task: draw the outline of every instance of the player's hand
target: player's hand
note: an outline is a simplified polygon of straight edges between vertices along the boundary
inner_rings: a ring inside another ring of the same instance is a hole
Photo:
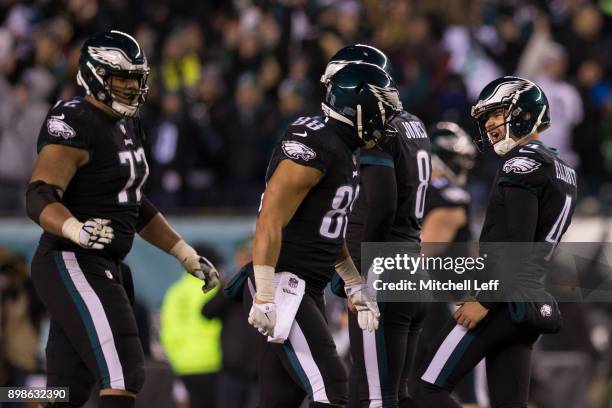
[[[207,258],[198,255],[197,259],[192,259],[183,264],[189,273],[204,282],[202,289],[204,293],[207,293],[219,284],[219,273],[215,267]]]
[[[345,287],[345,291],[349,302],[354,308],[355,313],[356,311],[359,327],[363,330],[367,330],[371,332],[378,329],[380,314],[376,300],[369,295],[366,291],[367,286],[363,284],[354,285]]]
[[[275,303],[258,303],[255,299],[249,313],[248,322],[250,324],[258,330],[263,336],[273,336],[275,324],[276,324],[276,307]]]
[[[62,227],[62,232],[65,237],[71,240],[83,248],[100,250],[105,248],[105,246],[111,243],[114,238],[114,229],[109,225],[111,221],[107,219],[95,218],[88,219],[83,223],[72,217],[65,221]]]
[[[475,301],[467,301],[455,312],[453,316],[457,323],[462,326],[468,329],[474,328],[488,313],[488,309],[483,306],[479,302]]]

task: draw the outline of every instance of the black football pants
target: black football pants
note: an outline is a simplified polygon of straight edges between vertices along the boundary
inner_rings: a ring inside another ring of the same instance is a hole
[[[259,365],[260,408],[280,408],[299,407],[307,395],[311,407],[339,406],[343,407],[347,404],[348,384],[346,372],[337,351],[326,321],[323,296],[315,296],[305,293],[298,310],[288,338],[284,344],[269,343],[264,336],[260,336],[263,344]],[[252,291],[254,291],[254,281],[251,275],[245,285],[243,295],[244,308],[247,316],[252,304]]]
[[[450,397],[450,393],[460,380],[474,368],[486,356],[487,377],[491,408],[527,408],[530,377],[530,362],[532,346],[539,336],[536,332],[522,329],[511,321],[510,313],[506,304],[502,304],[496,309],[490,311],[487,315],[474,329],[468,330],[458,324],[451,318],[436,342],[432,354],[426,360],[415,400],[417,407],[460,408],[459,404]]]
[[[70,403],[65,406],[80,406],[86,402],[93,388],[97,383],[102,388],[126,390],[137,393],[144,383],[144,356],[132,307],[121,282],[121,274],[118,262],[103,257],[69,251],[46,250],[39,248],[33,258],[31,268],[33,282],[38,294],[50,313],[51,319],[50,331],[46,350],[47,364],[47,387],[69,387]]]
[[[359,402],[351,395],[349,407],[386,408],[397,408],[400,400],[408,398],[407,384],[413,364],[417,343],[422,327],[425,314],[425,304],[410,302],[388,302],[379,304],[380,316],[378,331],[370,332],[359,328],[356,317],[353,313],[349,313],[349,328],[351,351],[353,362],[350,387],[351,393],[357,393]]]

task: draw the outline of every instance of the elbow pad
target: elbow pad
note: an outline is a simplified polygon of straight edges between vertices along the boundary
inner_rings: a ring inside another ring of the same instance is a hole
[[[26,210],[28,217],[38,224],[40,215],[46,206],[52,203],[59,202],[61,203],[61,199],[64,192],[61,188],[58,187],[39,180],[29,184],[26,194]]]

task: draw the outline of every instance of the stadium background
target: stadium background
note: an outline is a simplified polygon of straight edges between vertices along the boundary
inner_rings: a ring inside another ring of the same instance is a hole
[[[24,193],[35,157],[37,133],[51,104],[81,93],[75,82],[80,43],[90,34],[114,28],[133,34],[146,51],[152,71],[149,96],[142,114],[146,129],[150,172],[146,194],[166,213],[189,242],[205,244],[218,252],[224,274],[234,271],[234,253],[252,231],[268,155],[286,125],[299,116],[317,114],[321,96],[319,78],[329,57],[344,45],[361,42],[380,47],[392,60],[404,107],[431,126],[440,120],[456,121],[471,133],[475,130],[469,116],[470,107],[482,86],[502,74],[518,74],[541,84],[551,104],[552,128],[543,134],[544,141],[559,150],[562,157],[578,169],[580,202],[566,241],[606,241],[607,221],[612,194],[612,11],[612,0],[497,1],[469,0],[328,0],[230,1],[0,0],[0,213],[0,246],[29,260],[41,230],[24,217]],[[592,406],[605,406],[610,365],[609,339],[612,315],[603,307],[580,305],[575,308],[576,329],[541,346],[566,364],[561,368],[543,357],[545,373],[534,373],[534,400],[542,407],[579,408],[596,399]],[[137,240],[128,260],[134,274],[137,294],[156,322],[166,289],[182,275],[177,262]],[[472,194],[473,230],[477,233],[497,158],[491,152],[481,156],[468,184]],[[342,327],[340,313],[333,314],[334,325]],[[152,342],[158,345],[154,324]],[[346,341],[339,327],[338,341]]]

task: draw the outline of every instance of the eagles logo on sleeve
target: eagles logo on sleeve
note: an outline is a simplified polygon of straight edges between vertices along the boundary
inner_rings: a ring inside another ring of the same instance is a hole
[[[290,158],[297,159],[301,159],[305,161],[308,161],[315,158],[316,154],[314,150],[302,143],[295,141],[284,141],[282,144],[282,149],[286,156]]]
[[[510,173],[525,174],[530,173],[538,169],[541,165],[541,163],[535,160],[528,157],[514,157],[505,162],[502,169],[506,173]]]
[[[50,116],[47,120],[47,129],[49,134],[55,137],[60,137],[67,140],[76,136],[76,131],[69,125],[63,121],[64,117],[64,114],[57,116]]]

